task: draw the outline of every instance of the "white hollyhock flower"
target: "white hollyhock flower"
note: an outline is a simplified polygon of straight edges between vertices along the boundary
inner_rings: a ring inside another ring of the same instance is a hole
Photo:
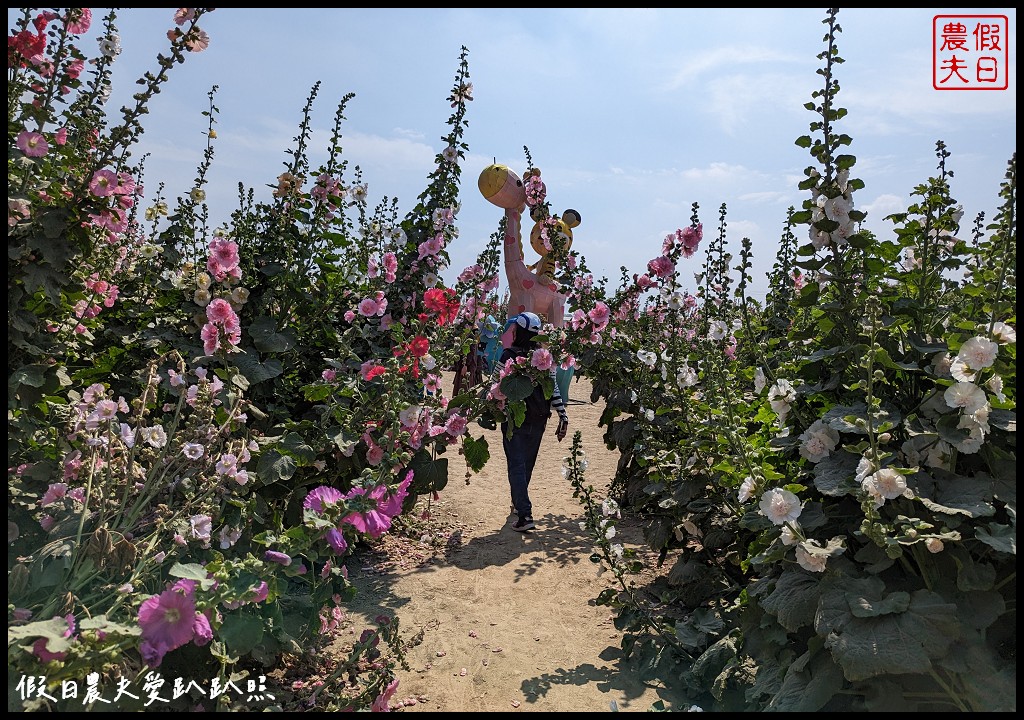
[[[838,432],[818,419],[799,437],[801,444],[799,451],[802,457],[813,463],[819,462],[827,458],[839,442],[840,437]]]
[[[978,386],[970,382],[961,381],[947,389],[943,395],[946,404],[952,408],[961,408],[967,413],[972,413],[987,404],[987,399],[984,391]]]
[[[760,394],[766,385],[766,377],[762,368],[759,367],[755,369],[754,376],[754,385],[755,393]]]
[[[997,375],[993,375],[988,381],[987,384],[988,388],[995,394],[999,402],[1005,402],[1005,396],[1003,392],[1003,380],[1001,376]]]
[[[932,357],[932,365],[934,374],[938,377],[945,377],[949,375],[952,361],[952,358],[948,352],[944,351],[936,352]]]
[[[1013,327],[1001,322],[994,322],[992,328],[992,333],[998,343],[1003,344],[1015,343],[1016,337],[1015,330]]]
[[[783,544],[788,547],[793,545],[800,541],[800,537],[796,534],[790,525],[784,525],[780,535],[780,539]],[[799,530],[799,526],[794,524],[795,527]]]
[[[161,448],[165,446],[167,442],[167,437],[166,432],[161,425],[143,428],[141,432],[141,437],[146,443],[155,448]]]
[[[799,517],[802,511],[802,507],[799,499],[793,492],[780,488],[775,488],[765,492],[762,496],[759,505],[760,510],[774,525],[782,525],[787,522],[795,522]]]
[[[957,358],[962,359],[967,366],[974,370],[978,370],[992,366],[998,353],[998,344],[982,336],[975,336],[966,341],[960,348]]]
[[[819,543],[811,538],[798,545],[796,549],[796,558],[799,565],[804,569],[811,572],[824,572],[827,563],[828,555],[822,554],[816,554],[809,551],[807,547],[816,548],[820,548]]]
[[[903,495],[907,488],[906,479],[902,474],[891,468],[884,468],[877,471],[870,476],[867,481],[873,482],[879,493],[885,499],[894,499]]]
[[[742,483],[738,492],[738,498],[741,503],[744,503],[753,497],[753,494],[756,489],[756,482],[751,476],[747,476]]]
[[[713,320],[710,324],[709,335],[710,339],[717,341],[722,340],[727,336],[729,331],[728,326],[723,320]]]
[[[657,355],[651,351],[642,349],[637,351],[636,356],[641,362],[649,368],[654,368],[657,360]]]
[[[977,376],[977,372],[971,369],[965,361],[965,360],[957,356],[951,363],[949,367],[949,373],[953,378],[959,382],[973,382]]]
[[[944,547],[942,540],[932,537],[934,538],[928,538],[925,542],[925,546],[929,552],[934,554],[942,551]]]
[[[676,379],[677,385],[681,388],[691,387],[697,384],[698,380],[697,372],[692,368],[687,365],[684,365],[677,374]]]

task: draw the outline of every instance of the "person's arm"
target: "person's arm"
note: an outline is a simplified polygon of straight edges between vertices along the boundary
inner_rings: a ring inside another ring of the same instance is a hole
[[[559,415],[559,423],[556,432],[556,437],[560,443],[566,436],[568,427],[568,418],[564,401],[560,393],[557,377],[556,367],[552,367],[550,374],[553,382],[553,389],[551,401],[551,408]]]

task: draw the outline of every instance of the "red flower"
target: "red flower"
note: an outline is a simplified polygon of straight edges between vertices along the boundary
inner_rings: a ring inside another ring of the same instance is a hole
[[[429,339],[423,336],[416,336],[408,343],[408,350],[413,357],[417,358],[421,358],[428,354],[429,350]]]

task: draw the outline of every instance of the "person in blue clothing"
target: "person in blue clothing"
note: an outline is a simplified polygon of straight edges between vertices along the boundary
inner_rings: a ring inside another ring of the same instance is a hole
[[[559,419],[556,434],[559,443],[566,437],[568,426],[568,418],[556,379],[556,372],[553,366],[551,373],[553,391],[550,400],[546,395],[544,387],[539,384],[535,386],[531,395],[527,397],[525,417],[521,425],[511,428],[508,420],[502,423],[501,428],[513,509],[517,517],[511,528],[519,533],[535,529],[530,497],[528,490],[546,427],[552,412],[557,412]],[[512,318],[514,334],[511,346],[504,349],[499,359],[498,366],[503,366],[511,358],[531,355],[538,346],[536,337],[541,328],[541,319],[533,312],[522,312]]]

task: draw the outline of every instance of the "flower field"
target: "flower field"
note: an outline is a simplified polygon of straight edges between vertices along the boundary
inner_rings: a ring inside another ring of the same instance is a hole
[[[152,99],[176,68],[211,42],[201,25],[209,9],[179,9],[169,20],[168,47],[139,78],[133,106],[105,107],[118,46],[114,11],[24,9],[9,33],[9,562],[9,709],[30,711],[80,709],[89,689],[146,688],[175,709],[245,710],[245,700],[268,695],[267,676],[287,662],[319,669],[353,592],[346,563],[356,548],[393,531],[419,499],[440,497],[449,481],[505,460],[480,431],[522,419],[532,382],[556,367],[589,378],[607,446],[620,454],[616,476],[606,498],[589,485],[577,433],[566,469],[598,561],[621,585],[594,600],[614,612],[624,651],[696,706],[715,711],[1015,711],[1015,561],[1016,195],[1015,154],[994,184],[999,213],[969,217],[950,192],[952,158],[941,140],[935,144],[934,173],[915,188],[887,238],[862,229],[853,139],[842,131],[840,29],[830,9],[807,133],[794,138],[808,152],[803,203],[780,219],[780,246],[765,298],[750,297],[752,242],[731,246],[724,204],[710,218],[699,205],[639,275],[596,279],[551,207],[527,149],[527,200],[565,304],[565,323],[543,328],[544,346],[530,360],[478,375],[466,371],[447,395],[441,378],[475,354],[482,322],[509,314],[502,286],[503,219],[475,263],[444,284],[462,200],[461,169],[473,96],[467,48],[458,56],[443,144],[414,209],[401,218],[393,202],[368,207],[365,187],[341,155],[347,96],[338,104],[325,163],[310,165],[312,91],[286,168],[267,199],[243,192],[230,219],[210,218],[204,184],[216,154],[216,95],[211,90],[203,158],[190,191],[170,198],[133,154]],[[396,619],[384,613],[354,638],[324,683],[291,710],[389,710],[407,638]],[[646,561],[616,541],[615,525],[625,512],[638,519],[665,578],[655,606],[630,590]],[[76,40],[97,23],[106,31],[94,58]],[[119,697],[118,709],[145,709],[147,695]]]

